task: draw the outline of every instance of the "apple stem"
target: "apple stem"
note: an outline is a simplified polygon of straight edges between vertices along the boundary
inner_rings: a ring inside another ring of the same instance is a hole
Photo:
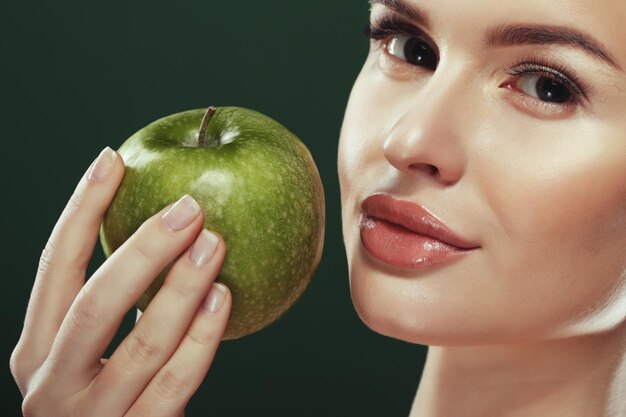
[[[213,115],[217,110],[215,106],[209,106],[206,111],[201,122],[198,135],[198,147],[205,147],[206,139],[206,132],[209,121]],[[210,146],[214,146],[219,143],[213,143],[215,144],[210,144]]]

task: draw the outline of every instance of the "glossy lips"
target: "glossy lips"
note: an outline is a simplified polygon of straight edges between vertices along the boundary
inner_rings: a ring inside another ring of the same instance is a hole
[[[372,256],[385,263],[400,267],[409,268],[427,267],[456,259],[467,254],[480,246],[459,237],[451,231],[441,222],[420,205],[411,202],[398,200],[383,194],[376,194],[365,199],[361,204],[362,214],[360,229],[361,240],[364,247]]]

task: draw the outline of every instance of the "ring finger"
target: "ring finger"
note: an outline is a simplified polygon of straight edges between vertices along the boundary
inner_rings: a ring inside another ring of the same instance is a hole
[[[95,416],[101,411],[102,415],[121,414],[125,412],[141,393],[144,388],[167,361],[180,343],[202,300],[207,293],[221,266],[225,251],[223,241],[215,234],[203,230],[189,250],[172,267],[159,291],[137,323],[135,327],[115,351],[90,388],[91,392],[97,398],[107,398],[100,404],[107,404],[104,410],[95,410]]]

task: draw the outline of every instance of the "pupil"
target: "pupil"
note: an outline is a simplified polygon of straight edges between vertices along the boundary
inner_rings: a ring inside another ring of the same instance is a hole
[[[412,64],[424,66],[435,70],[437,63],[437,58],[434,51],[426,42],[416,38],[411,38],[405,43],[404,54],[408,62]]]
[[[566,102],[571,100],[571,94],[565,85],[553,79],[545,77],[539,79],[537,86],[537,95],[541,101],[561,103]]]

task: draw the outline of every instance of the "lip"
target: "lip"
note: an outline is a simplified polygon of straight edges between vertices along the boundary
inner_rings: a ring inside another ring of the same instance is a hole
[[[362,215],[360,225],[361,242],[366,251],[382,262],[396,266],[407,268],[416,268],[441,264],[465,256],[474,250],[481,248],[479,244],[472,242],[457,235],[453,232],[440,220],[419,204],[394,198],[384,194],[376,194],[366,198],[361,205]]]

